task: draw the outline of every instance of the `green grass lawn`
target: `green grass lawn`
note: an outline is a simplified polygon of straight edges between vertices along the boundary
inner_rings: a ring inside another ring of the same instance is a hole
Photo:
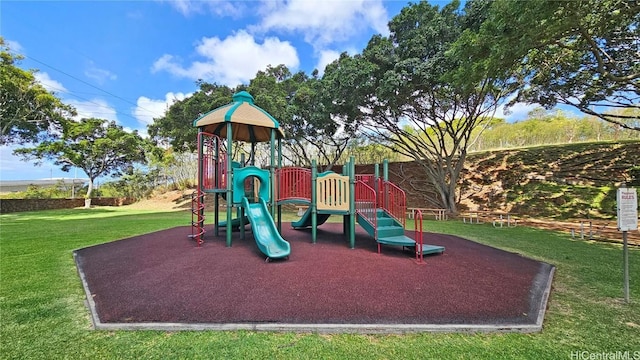
[[[594,353],[628,351],[631,359],[640,359],[640,249],[630,251],[632,304],[622,302],[622,253],[620,245],[575,241],[566,235],[522,227],[497,229],[489,225],[470,225],[455,221],[425,223],[425,230],[453,234],[553,264],[557,267],[543,332],[533,334],[487,334],[329,335],[285,333],[227,332],[93,331],[84,302],[84,293],[73,261],[72,250],[162,229],[188,224],[191,218],[187,212],[149,212],[128,210],[124,208],[97,208],[48,211],[2,215],[0,221],[0,359],[119,359],[216,358],[289,359],[312,358],[322,359],[403,358],[570,359],[572,353],[587,356]]]

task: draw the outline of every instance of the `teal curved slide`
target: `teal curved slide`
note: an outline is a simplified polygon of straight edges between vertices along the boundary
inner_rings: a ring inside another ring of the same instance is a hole
[[[312,216],[311,207],[309,207],[303,215],[300,220],[291,223],[292,227],[297,230],[306,228],[312,226]],[[330,216],[330,214],[317,214],[317,226],[321,225],[326,222],[326,221]]]
[[[233,231],[238,230],[239,230],[241,224],[240,218],[234,218],[231,223]],[[220,221],[219,223],[219,227],[223,228],[226,227],[226,221]],[[248,218],[245,216],[241,223],[246,224],[245,225],[249,223]]]
[[[285,258],[290,255],[290,244],[281,237],[274,222],[268,210],[265,200],[261,197],[258,203],[250,203],[245,196],[242,201],[247,216],[252,227],[252,231],[257,245],[261,252],[269,258],[274,259]]]

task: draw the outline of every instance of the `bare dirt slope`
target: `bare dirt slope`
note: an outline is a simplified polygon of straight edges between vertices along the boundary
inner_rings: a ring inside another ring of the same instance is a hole
[[[162,193],[158,193],[147,199],[141,200],[133,204],[127,206],[127,208],[146,210],[169,211],[190,211],[191,207],[191,194],[193,190],[186,189],[188,190],[174,190]]]

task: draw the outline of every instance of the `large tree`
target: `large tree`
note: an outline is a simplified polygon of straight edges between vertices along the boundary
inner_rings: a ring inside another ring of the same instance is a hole
[[[144,163],[146,153],[148,149],[148,143],[135,132],[128,132],[114,122],[101,119],[90,118],[77,121],[67,120],[62,122],[62,130],[57,139],[51,139],[43,141],[33,147],[16,149],[13,153],[21,156],[26,160],[53,160],[55,165],[59,165],[63,171],[68,171],[73,167],[82,169],[90,180],[86,197],[90,199],[95,181],[98,177],[111,175],[118,176],[131,170],[134,163]]]
[[[197,129],[193,127],[193,121],[202,115],[212,110],[229,103],[233,94],[233,90],[227,86],[207,83],[202,81],[198,81],[199,90],[190,96],[171,105],[164,116],[159,118],[154,118],[154,122],[148,126],[149,135],[158,143],[165,143],[171,146],[176,152],[195,151],[197,147]]]
[[[436,190],[436,195],[429,199],[433,206],[445,208],[456,213],[457,194],[456,189],[469,144],[473,141],[474,130],[490,119],[496,107],[512,87],[499,74],[487,73],[474,77],[466,71],[468,56],[464,49],[452,47],[465,28],[478,27],[483,20],[487,7],[472,1],[468,2],[463,10],[459,10],[459,2],[455,1],[441,8],[422,2],[407,6],[389,23],[390,37],[374,36],[362,54],[351,56],[344,54],[327,68],[323,80],[328,83],[326,89],[331,93],[325,106],[349,128],[356,129],[393,147],[396,151],[417,161]]]
[[[538,103],[549,109],[559,104],[569,105],[585,113],[629,129],[640,130],[640,2],[624,0],[575,0],[571,1],[539,0],[526,1],[496,0],[491,5],[490,16],[479,29],[462,40],[461,46],[482,49],[476,53],[476,61],[492,60],[495,67],[511,68],[514,76],[520,83],[520,89],[513,102]]]
[[[22,57],[11,52],[10,48],[5,44],[4,39],[0,36],[0,145],[15,144],[21,144],[27,142],[35,142],[58,130],[61,120],[74,114],[74,110],[69,106],[64,104],[52,93],[46,90],[41,84],[37,82],[34,75],[35,71],[23,70],[17,66]]]
[[[325,110],[321,101],[322,85],[315,71],[310,77],[302,71],[292,74],[286,66],[279,65],[275,67],[268,66],[265,71],[259,71],[251,81],[247,89],[254,97],[257,104],[275,117],[280,123],[286,135],[285,144],[285,157],[293,164],[303,166],[310,166],[312,159],[318,159],[319,163],[328,170],[338,161],[346,148],[352,134],[344,131],[331,117]]]

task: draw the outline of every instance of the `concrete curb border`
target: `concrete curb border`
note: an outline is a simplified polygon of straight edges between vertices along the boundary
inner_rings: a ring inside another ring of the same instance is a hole
[[[93,329],[110,331],[121,330],[191,331],[236,331],[240,330],[259,331],[312,333],[333,334],[343,333],[366,334],[403,334],[429,332],[440,333],[504,333],[508,332],[531,333],[542,331],[544,318],[551,290],[555,267],[546,263],[545,270],[536,276],[534,288],[542,289],[542,293],[537,302],[535,300],[531,305],[532,309],[537,309],[537,315],[533,324],[327,324],[259,323],[118,323],[101,323],[85,275],[79,263],[76,251],[74,251],[73,256],[86,296],[85,302],[90,313]]]

